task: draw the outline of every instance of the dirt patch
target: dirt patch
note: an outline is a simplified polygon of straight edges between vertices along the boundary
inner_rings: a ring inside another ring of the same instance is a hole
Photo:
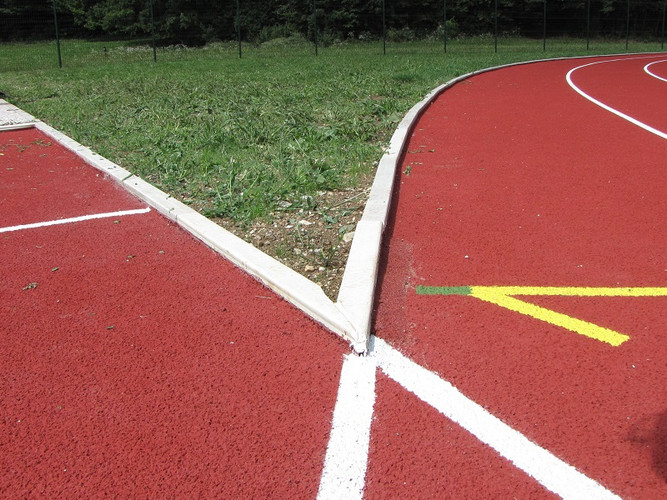
[[[337,297],[355,229],[364,209],[370,190],[371,179],[357,187],[338,191],[318,192],[316,196],[301,200],[309,208],[292,208],[296,204],[285,201],[266,219],[242,225],[225,218],[212,218],[213,221],[321,286],[327,296],[335,301]]]

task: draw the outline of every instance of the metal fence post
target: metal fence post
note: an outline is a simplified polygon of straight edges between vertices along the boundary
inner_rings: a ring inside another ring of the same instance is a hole
[[[318,34],[317,19],[317,15],[316,0],[313,0],[313,21],[314,39],[315,51],[315,55],[318,56]]]
[[[382,22],[383,44],[383,55],[386,55],[386,17],[385,0],[382,0]]]
[[[152,37],[153,59],[155,63],[157,61],[156,52],[156,38],[155,34],[154,11],[154,1],[150,0],[150,11],[151,31]]]
[[[627,4],[626,25],[626,39],[625,48],[626,52],[628,50],[629,42],[630,20],[630,0],[627,0]]]
[[[444,51],[446,54],[447,50],[447,25],[446,23],[447,19],[447,5],[446,0],[443,0],[443,31]]]
[[[546,48],[547,26],[547,0],[544,0],[543,3],[543,52],[546,52]]]
[[[494,52],[497,53],[498,49],[498,0],[495,0],[494,5]]]
[[[56,4],[55,0],[52,0],[54,19],[55,31],[57,47],[58,60],[59,68],[62,68],[61,45],[60,47],[59,31],[57,15]]]
[[[587,0],[587,17],[586,38],[586,49],[589,50],[590,42],[590,0]]]
[[[242,52],[241,35],[240,12],[240,0],[236,0],[236,26],[237,30],[238,50],[239,58],[242,58]]]

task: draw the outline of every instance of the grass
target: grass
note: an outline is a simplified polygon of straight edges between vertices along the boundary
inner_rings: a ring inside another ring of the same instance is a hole
[[[310,44],[279,39],[257,47],[244,45],[241,60],[235,44],[217,44],[197,49],[171,47],[158,49],[156,64],[150,46],[117,42],[90,42],[66,40],[62,42],[63,69],[58,69],[54,43],[0,45],[0,88],[8,100],[131,171],[143,177],[210,216],[228,217],[240,223],[267,217],[281,203],[289,201],[294,209],[308,204],[316,192],[342,189],[371,179],[377,161],[401,117],[430,90],[452,78],[477,69],[517,61],[562,56],[624,52],[624,41],[593,42],[588,53],[583,40],[549,40],[544,53],[541,40],[500,39],[498,53],[493,52],[493,37],[449,41],[445,55],[441,42],[388,43],[385,56],[380,42],[321,47],[317,58]],[[657,51],[661,45],[632,43],[632,51]]]

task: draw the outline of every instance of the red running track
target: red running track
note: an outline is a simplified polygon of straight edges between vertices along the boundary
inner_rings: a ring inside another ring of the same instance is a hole
[[[572,71],[572,81],[587,94],[604,104],[630,117],[636,118],[643,123],[664,133],[667,129],[667,113],[665,113],[664,98],[665,88],[667,81],[660,79],[660,71],[664,73],[667,62],[666,55],[659,57],[636,56],[628,58],[598,60],[592,63],[583,61],[581,65]]]
[[[108,218],[1,232],[0,347],[0,490],[11,498],[95,496],[313,497],[318,492],[345,346],[302,314],[36,130],[0,133],[0,228],[92,214],[126,211]],[[417,296],[416,285],[664,286],[666,277],[664,202],[665,141],[584,99],[564,82],[567,72],[594,59],[533,64],[481,74],[456,85],[438,98],[417,123],[403,160],[378,301],[376,332],[417,363],[437,373],[502,420],[611,491],[627,497],[662,498],[666,492],[665,452],[667,437],[665,407],[664,297],[636,298],[532,297],[526,300],[630,334],[629,342],[613,347],[468,296]],[[541,484],[407,389],[404,373],[387,372],[387,351],[379,355],[365,490],[365,497],[553,497]],[[664,114],[653,109],[665,100],[645,91],[629,59],[618,66],[635,100],[653,99],[653,106],[635,102],[623,109],[659,127]],[[598,88],[591,69],[609,69],[602,63],[573,72],[573,81],[596,98],[627,106],[622,94]],[[652,72],[664,75],[664,64],[655,62]]]
[[[648,73],[664,81],[667,80],[667,59],[661,60],[650,63],[645,69]]]
[[[666,159],[667,141],[592,103],[569,86],[565,76],[575,67],[589,65],[571,74],[574,82],[598,100],[667,133],[667,83],[646,74],[642,68],[652,61],[666,60],[664,55],[608,61],[612,58],[555,61],[511,67],[474,76],[449,88],[432,103],[416,124],[402,160],[390,227],[388,231],[375,326],[376,334],[415,361],[433,371],[515,429],[616,494],[629,498],[663,498],[667,496],[667,321],[665,297],[524,297],[525,301],[630,335],[630,340],[616,347],[467,295],[417,295],[416,286],[667,287]],[[483,465],[460,467],[459,454],[441,454],[436,467],[425,471],[433,449],[446,449],[448,440],[428,432],[447,424],[436,411],[429,417],[419,410],[421,437],[393,435],[394,447],[370,455],[369,478],[380,477],[380,464],[409,449],[416,467],[408,475],[417,491],[431,491],[435,482],[449,483],[448,470],[458,470],[463,475],[461,496],[487,496],[485,488],[497,488],[503,479],[474,482]],[[376,496],[388,497],[393,487],[402,492],[404,480],[400,476],[385,478]],[[664,74],[665,62],[652,67]]]
[[[306,498],[317,494],[336,395],[344,343],[161,216],[152,212],[0,233],[0,491],[3,498],[183,497],[236,498]],[[35,129],[0,133],[0,228],[97,213],[142,208],[146,206]]]

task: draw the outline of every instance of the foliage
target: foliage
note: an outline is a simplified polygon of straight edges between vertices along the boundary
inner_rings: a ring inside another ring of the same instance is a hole
[[[5,40],[27,40],[54,36],[53,20],[53,12],[52,7],[48,2],[37,0],[0,0],[0,41]],[[32,21],[36,19],[45,19],[50,21],[40,23]]]
[[[240,18],[240,29],[243,40],[261,42],[274,38],[271,33],[278,33],[280,37],[297,35],[314,40],[316,19],[318,35],[329,41],[382,37],[385,32],[395,40],[423,39],[433,35],[443,23],[445,6],[448,20],[454,22],[461,34],[470,35],[492,33],[496,27],[495,7],[498,6],[498,26],[501,32],[541,35],[545,5],[549,36],[566,35],[581,36],[586,28],[587,0],[243,0],[223,2],[212,0],[0,0],[0,40],[22,40],[53,37],[53,2],[66,28],[65,35],[88,38],[103,36],[126,37],[145,36],[152,32],[150,9],[153,4],[156,34],[164,44],[176,43],[198,45],[217,40],[234,40],[237,35],[237,13]],[[590,0],[591,20],[589,27],[599,35],[621,35],[626,27],[627,0]],[[661,35],[664,0],[633,0],[631,7],[631,30],[654,37]]]

